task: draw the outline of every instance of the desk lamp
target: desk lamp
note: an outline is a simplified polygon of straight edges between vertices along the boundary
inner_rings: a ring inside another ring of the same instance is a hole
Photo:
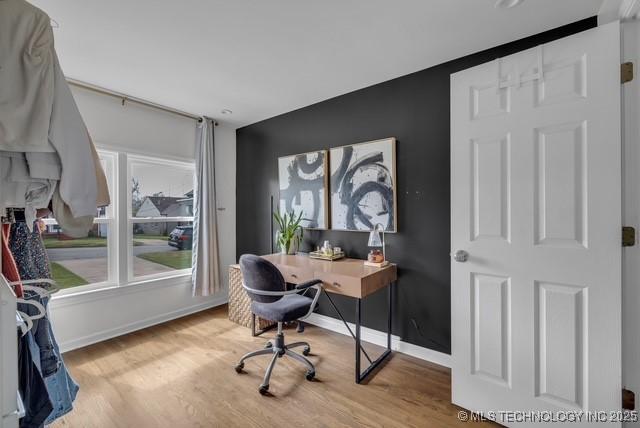
[[[383,258],[382,262],[378,262],[366,261],[365,265],[376,267],[382,267],[387,265],[390,263],[386,260],[385,241],[384,235],[385,231],[384,227],[381,223],[377,223],[373,229],[370,233],[368,243],[368,247],[382,248]]]

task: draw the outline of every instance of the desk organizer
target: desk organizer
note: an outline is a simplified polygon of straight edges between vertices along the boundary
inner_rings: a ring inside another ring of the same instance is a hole
[[[314,251],[309,253],[309,257],[315,259],[330,261],[333,261],[345,258],[345,256],[344,252],[339,253],[330,255],[320,252]]]

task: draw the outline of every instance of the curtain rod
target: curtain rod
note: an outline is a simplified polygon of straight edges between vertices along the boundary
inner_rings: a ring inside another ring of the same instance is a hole
[[[152,102],[146,100],[121,93],[71,78],[66,78],[68,84],[84,89],[116,98],[121,99],[123,104],[126,102],[131,102],[167,112],[173,114],[192,119],[201,122],[203,118],[200,116]],[[215,120],[213,125],[217,126],[218,124]]]

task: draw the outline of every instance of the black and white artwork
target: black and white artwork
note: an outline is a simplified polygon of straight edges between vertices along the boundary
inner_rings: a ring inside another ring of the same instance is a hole
[[[386,231],[396,232],[395,152],[396,138],[386,139],[335,148],[330,150],[331,193],[331,216],[332,228],[337,230],[370,231],[379,223],[383,225]]]
[[[313,152],[278,158],[279,184],[279,209],[281,213],[289,213],[294,212],[296,216],[302,212],[302,224],[304,228],[324,229],[328,228],[328,208],[327,169],[327,150]]]

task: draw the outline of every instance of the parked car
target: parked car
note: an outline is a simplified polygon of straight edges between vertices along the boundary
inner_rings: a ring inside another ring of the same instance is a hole
[[[181,250],[190,249],[192,248],[193,232],[193,226],[177,226],[170,234],[168,240],[168,244]]]

